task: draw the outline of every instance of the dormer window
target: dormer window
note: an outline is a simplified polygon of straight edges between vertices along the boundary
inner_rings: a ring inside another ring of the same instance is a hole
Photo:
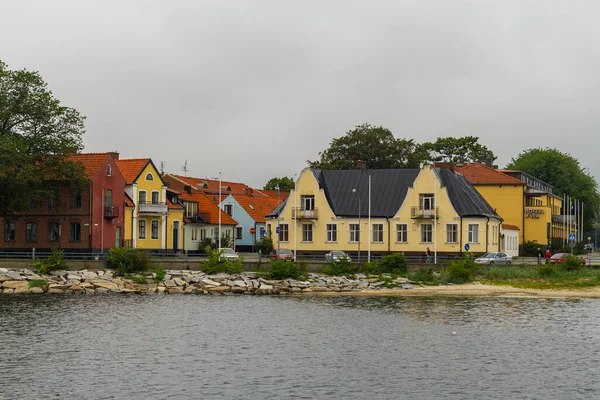
[[[153,181],[154,179],[152,174],[150,173],[149,172],[146,176],[146,180],[149,181]]]
[[[112,167],[109,163],[109,165],[107,165],[107,176],[112,176]]]

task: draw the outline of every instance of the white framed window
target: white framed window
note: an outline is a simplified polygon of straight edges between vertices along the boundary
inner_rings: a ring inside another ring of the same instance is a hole
[[[337,242],[337,224],[327,224],[326,227],[326,241],[329,242]]]
[[[138,203],[141,204],[146,204],[147,198],[147,192],[145,191],[139,191],[138,196]]]
[[[288,242],[289,240],[289,226],[286,222],[286,224],[280,224],[279,229],[280,227],[280,233],[279,235],[280,241],[284,242]]]
[[[154,239],[158,239],[159,237],[159,221],[157,220],[152,220],[151,223],[151,238]]]
[[[471,243],[479,243],[478,238],[479,224],[469,224],[468,227],[468,242]]]
[[[360,225],[356,223],[357,224],[349,224],[350,240],[350,242],[358,242],[360,239]]]
[[[302,241],[305,242],[312,242],[313,240],[313,225],[311,224],[302,224]]]
[[[109,163],[107,166],[107,176],[112,176],[112,167]]]
[[[457,243],[458,241],[458,225],[456,224],[446,224],[446,242],[449,243]]]
[[[372,225],[373,238],[372,239],[373,242],[383,242],[384,240],[384,225],[379,223]]]
[[[148,173],[145,178],[148,181],[153,181],[154,179],[153,175],[150,173]]]
[[[200,232],[200,240],[202,240],[206,239],[206,229],[201,229]]]
[[[231,204],[225,204],[223,209],[226,214],[230,216],[233,216],[233,205]]]
[[[138,222],[138,238],[141,239],[146,239],[146,220],[142,219],[141,218]]]
[[[433,225],[431,224],[421,224],[421,242],[424,243],[432,243],[432,229]]]
[[[191,230],[191,240],[194,241],[198,241],[198,229],[196,228],[192,229]]]
[[[153,191],[152,194],[152,204],[159,204],[160,196],[160,192],[158,191]]]
[[[235,232],[235,239],[238,240],[243,240],[243,227],[239,226],[237,226]]]
[[[419,196],[420,200],[419,205],[421,210],[433,210],[435,206],[435,203],[434,194],[420,194]]]
[[[407,224],[396,224],[396,241],[400,243],[406,243],[408,242],[407,238],[408,226]]]
[[[314,195],[301,195],[300,203],[301,205],[301,209],[304,210],[314,210],[315,201],[314,199]]]

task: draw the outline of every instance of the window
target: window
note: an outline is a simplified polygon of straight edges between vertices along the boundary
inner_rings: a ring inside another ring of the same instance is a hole
[[[112,176],[112,167],[109,163],[109,165],[107,165],[107,176]]]
[[[305,242],[312,242],[313,238],[313,225],[311,224],[302,224],[302,241]]]
[[[233,205],[231,204],[225,204],[224,207],[224,211],[227,215],[232,216],[233,214]]]
[[[81,238],[81,224],[78,222],[71,222],[69,225],[69,238],[70,242],[79,242]]]
[[[268,224],[267,227],[267,237],[270,238],[272,237],[272,231],[271,224]]]
[[[138,238],[141,239],[146,239],[146,220],[141,219],[141,220],[138,221]]]
[[[146,191],[140,191],[138,195],[138,200],[139,204],[146,204],[147,196],[147,195]]]
[[[57,222],[49,222],[48,225],[48,240],[49,242],[53,242],[58,241],[59,237],[59,223]]]
[[[360,228],[359,224],[349,224],[350,238],[350,242],[358,242],[360,239]]]
[[[8,222],[4,224],[4,240],[7,241],[15,241],[16,235],[16,227],[15,223],[9,222]]]
[[[280,224],[280,237],[279,235],[280,241],[288,242],[289,240],[289,225],[287,224]]]
[[[473,243],[478,243],[478,224],[469,224],[468,227],[468,242]]]
[[[329,242],[337,242],[337,224],[327,224],[326,227],[326,241]]]
[[[301,209],[304,210],[314,210],[314,196],[312,195],[301,195],[300,203],[301,205]]]
[[[457,243],[458,241],[458,225],[456,224],[446,224],[446,236],[447,234],[446,242],[449,243]]]
[[[198,213],[198,203],[188,202],[186,202],[184,203],[186,212],[186,216],[191,217],[196,216]]]
[[[407,224],[396,224],[396,232],[397,236],[396,241],[401,243],[405,243],[408,241],[407,238],[407,234],[408,228]]]
[[[213,235],[213,240],[218,243],[219,239],[219,229],[217,226],[215,229],[214,227],[212,231]]]
[[[384,231],[383,224],[374,224],[372,225],[373,233],[373,242],[383,242],[384,240]]]
[[[159,237],[159,221],[157,220],[152,220],[151,223],[151,238],[154,239],[158,239]]]
[[[145,178],[148,181],[153,181],[154,179],[152,174],[150,173],[148,173]]]
[[[79,189],[72,189],[70,195],[70,207],[73,208],[81,208],[82,204],[81,203],[81,193]]]
[[[242,240],[243,238],[243,227],[236,227],[235,235],[235,239],[238,240]]]
[[[37,224],[33,222],[30,222],[26,224],[26,241],[29,242],[33,242],[37,241]]]
[[[191,229],[191,240],[194,241],[198,241],[198,230],[196,227],[195,229]]]
[[[159,204],[159,195],[160,195],[158,191],[153,191],[151,195],[152,195],[152,204]]]
[[[106,189],[104,192],[104,203],[105,207],[112,207],[112,190],[110,189]]]
[[[432,194],[420,194],[419,197],[420,197],[420,201],[419,205],[421,210],[433,210],[435,205],[434,202],[434,195]]]
[[[201,229],[200,232],[200,240],[202,240],[206,239],[206,229]]]
[[[424,243],[432,243],[432,224],[422,224],[421,227],[421,242]]]
[[[48,203],[48,208],[52,209],[54,208],[58,208],[59,206],[59,192],[56,188],[56,190],[50,190],[49,194]]]

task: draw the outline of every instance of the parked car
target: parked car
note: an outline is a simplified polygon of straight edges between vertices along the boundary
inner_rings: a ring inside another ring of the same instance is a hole
[[[575,257],[568,253],[556,253],[549,259],[549,263],[561,263],[565,262],[566,258],[570,257],[574,257],[576,261],[577,261],[583,265],[587,262],[583,258],[579,257]]]
[[[218,250],[223,252],[220,256],[221,259],[234,260],[235,260],[239,259],[239,255],[231,248],[219,248]]]
[[[287,249],[278,249],[280,250],[274,249],[270,254],[270,259],[276,260],[277,259],[281,259],[285,261],[295,261],[294,254],[291,250]]]
[[[326,254],[325,255],[325,261],[328,262],[339,261],[343,259],[348,259],[346,260],[351,261],[351,257],[346,253],[343,251],[332,251]]]
[[[475,259],[474,262],[478,264],[512,264],[512,257],[505,254],[501,252],[489,252]]]

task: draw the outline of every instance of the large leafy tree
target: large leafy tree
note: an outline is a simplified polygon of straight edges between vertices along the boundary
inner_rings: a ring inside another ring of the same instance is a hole
[[[588,170],[582,167],[577,159],[556,149],[546,148],[528,149],[521,153],[508,164],[505,168],[523,171],[554,186],[553,193],[559,196],[566,194],[584,202],[583,212],[585,229],[591,229],[600,208],[600,196],[598,192],[598,184]]]
[[[277,177],[272,178],[265,184],[264,189],[269,190],[276,191],[278,186],[281,192],[288,192],[294,188],[294,180],[286,176],[285,176],[281,178]]]
[[[418,168],[419,164],[425,160],[427,153],[422,150],[420,145],[413,140],[409,139],[395,138],[391,131],[381,126],[376,127],[366,123],[355,127],[343,136],[332,140],[328,149],[319,153],[320,159],[316,161],[308,161],[309,167],[320,169],[351,169],[356,167],[357,160],[364,161],[367,168],[375,169],[396,168]]]
[[[84,118],[75,109],[63,106],[53,95],[38,72],[23,70],[11,70],[0,60],[0,216],[6,216],[28,209],[28,199],[45,196],[49,181],[68,180],[79,183],[84,181],[83,169],[68,160],[68,156],[83,149],[82,136],[84,132]]]
[[[439,138],[434,142],[429,142],[423,143],[422,148],[429,152],[429,158],[431,161],[446,162],[470,162],[485,161],[490,158],[492,162],[497,158],[492,151],[485,146],[479,143],[479,138],[471,136],[457,138],[453,137]]]

